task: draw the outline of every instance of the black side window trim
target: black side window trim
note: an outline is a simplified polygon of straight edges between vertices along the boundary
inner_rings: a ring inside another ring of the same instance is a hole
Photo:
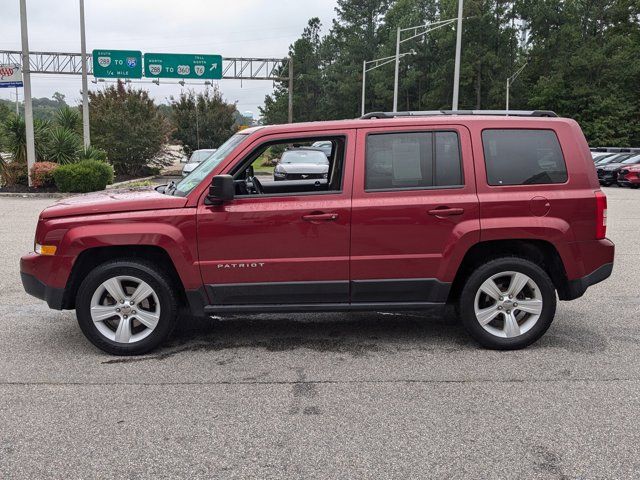
[[[365,144],[363,176],[363,188],[365,193],[404,191],[444,190],[458,189],[462,189],[466,187],[466,181],[464,173],[464,162],[461,143],[460,134],[459,130],[453,129],[411,129],[409,130],[397,130],[381,132],[367,132],[365,140]],[[429,133],[433,134],[432,143],[433,159],[434,157],[433,166],[435,170],[437,161],[435,153],[436,149],[435,133],[455,133],[458,143],[458,151],[461,183],[452,185],[440,185],[420,187],[403,187],[381,188],[366,188],[366,176],[368,140],[369,136],[379,136],[397,134],[406,134],[409,133]]]
[[[246,168],[245,164],[254,153],[263,146],[267,144],[267,147],[281,143],[285,143],[289,140],[302,141],[318,141],[334,139],[342,139],[342,173],[340,179],[340,190],[318,191],[278,193],[257,195],[236,195],[234,199],[246,199],[300,196],[342,194],[344,191],[344,181],[346,169],[348,142],[348,134],[342,132],[338,134],[328,134],[303,136],[263,142],[258,145],[253,149],[239,161],[235,163],[228,173],[234,177],[242,168]]]

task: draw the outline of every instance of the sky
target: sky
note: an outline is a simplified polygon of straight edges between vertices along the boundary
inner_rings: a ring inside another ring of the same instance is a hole
[[[334,16],[335,0],[171,0],[85,0],[85,13],[87,52],[97,49],[127,49],[145,52],[219,54],[225,57],[269,57],[280,58],[287,55],[289,45],[299,38],[309,18],[318,16],[327,30]],[[27,0],[27,12],[30,50],[52,52],[80,52],[79,0]],[[272,92],[273,84],[269,81],[221,80],[219,86],[226,100],[236,103],[240,112],[252,111],[258,117],[258,106],[262,105],[265,95]],[[65,94],[67,103],[76,104],[81,101],[81,76],[32,74],[32,97],[50,97],[56,91]],[[0,0],[0,50],[21,50],[19,0]],[[171,95],[178,96],[183,88],[199,90],[205,88],[193,85],[166,85],[138,84],[148,90],[157,102],[165,103]],[[0,98],[15,100],[15,89],[0,89]],[[89,83],[90,90],[104,88],[104,84]],[[22,100],[22,88],[19,93]]]

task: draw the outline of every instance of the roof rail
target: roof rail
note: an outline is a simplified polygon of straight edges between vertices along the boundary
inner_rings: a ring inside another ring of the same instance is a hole
[[[431,111],[414,111],[392,112],[370,112],[360,117],[360,119],[385,119],[401,117],[451,115],[479,115],[502,116],[537,117],[559,117],[555,112],[546,110],[536,110],[532,111],[518,110],[445,110],[433,110]]]

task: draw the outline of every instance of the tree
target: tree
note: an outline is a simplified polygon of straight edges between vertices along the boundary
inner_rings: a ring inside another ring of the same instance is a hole
[[[89,104],[91,123],[91,138],[94,146],[105,150],[117,173],[135,175],[142,173],[147,166],[159,165],[155,157],[160,152],[170,133],[170,128],[165,119],[159,112],[158,108],[146,91],[141,89],[125,88],[124,83],[119,81],[115,86],[110,86],[98,92],[89,92]]]
[[[225,102],[220,91],[215,88],[211,90],[207,89],[201,93],[195,94],[192,90],[181,94],[177,99],[171,96],[171,121],[174,126],[172,137],[182,143],[185,153],[190,154],[193,150],[208,148],[217,148],[235,132],[235,118],[236,108],[234,104],[230,104]]]

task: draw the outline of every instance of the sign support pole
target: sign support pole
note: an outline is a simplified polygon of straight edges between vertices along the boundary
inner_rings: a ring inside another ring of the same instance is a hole
[[[83,101],[82,106],[83,134],[83,143],[85,148],[90,147],[90,133],[89,114],[88,91],[87,71],[86,50],[85,20],[84,5],[84,0],[79,0],[80,18],[81,47],[82,69],[82,97]]]
[[[454,67],[454,80],[453,89],[452,110],[455,111],[459,109],[459,88],[460,72],[461,52],[463,9],[463,0],[458,0],[458,15],[456,37],[455,62]]]
[[[292,57],[289,58],[288,91],[288,123],[293,123],[293,66]]]
[[[32,100],[30,76],[29,50],[28,39],[26,1],[27,0],[20,0],[20,15],[21,27],[23,80],[24,86],[24,102],[26,135],[26,147],[28,175],[28,185],[32,187],[31,170],[36,161],[35,154],[34,129],[33,121]]]

